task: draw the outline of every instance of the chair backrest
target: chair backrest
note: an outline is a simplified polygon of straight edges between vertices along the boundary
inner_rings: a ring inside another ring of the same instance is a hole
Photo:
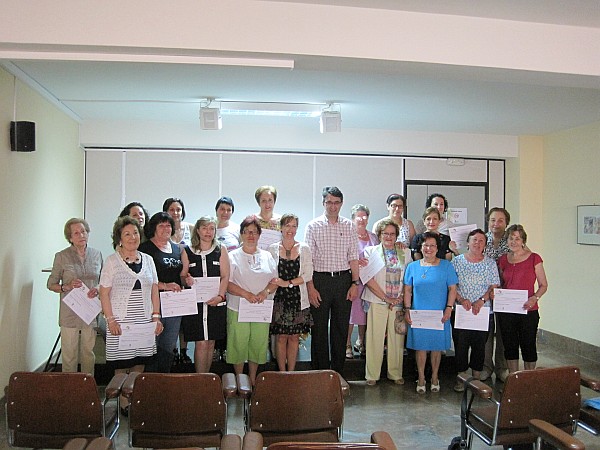
[[[344,404],[339,375],[333,370],[318,370],[301,372],[275,372],[267,371],[259,374],[250,400],[249,419],[249,429],[263,434],[266,443],[270,442],[267,434],[296,435],[308,434],[307,440],[317,440],[309,437],[311,433],[327,430],[337,441],[337,430],[342,426]],[[298,440],[294,438],[280,440]],[[318,440],[325,440],[319,436]]]
[[[219,376],[214,374],[175,374],[143,373],[136,377],[131,396],[131,402],[129,415],[130,445],[137,447],[167,448],[182,447],[219,447],[221,439],[226,432],[227,409]]]
[[[7,423],[10,446],[27,447],[61,448],[71,439],[76,437],[93,438],[103,435],[103,415],[101,402],[94,377],[88,374],[78,373],[59,373],[15,372],[10,377],[6,399]]]
[[[500,403],[498,422],[498,429],[505,429],[528,428],[530,419],[534,418],[543,420],[557,426],[574,426],[578,417],[581,403],[580,388],[580,372],[578,368],[573,366],[548,368],[520,371],[511,374],[507,377]]]
[[[268,446],[266,450],[387,450],[383,447],[372,443],[350,443],[346,442],[342,443],[336,442],[331,443],[315,442],[277,442]]]

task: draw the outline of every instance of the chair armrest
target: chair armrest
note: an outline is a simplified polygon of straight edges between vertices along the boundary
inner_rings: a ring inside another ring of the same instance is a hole
[[[88,444],[88,440],[85,438],[74,438],[70,440],[64,445],[63,450],[84,450]]]
[[[393,441],[391,437],[387,432],[383,431],[377,431],[371,434],[371,442],[380,446],[386,450],[397,450],[396,446]]]
[[[600,391],[600,380],[595,379],[581,375],[581,385],[595,391]]]
[[[491,387],[480,381],[472,378],[471,376],[464,374],[460,374],[456,377],[458,382],[465,383],[465,388],[470,390],[473,394],[478,396],[484,399],[492,399],[493,391]]]
[[[110,438],[104,437],[97,437],[92,440],[86,448],[86,450],[109,450],[113,449],[113,443]]]
[[[342,390],[342,394],[344,398],[350,395],[350,386],[348,382],[340,375],[338,374],[340,381],[341,388]]]
[[[222,437],[221,443],[220,450],[242,450],[242,439],[239,435],[235,434],[227,434]]]
[[[123,385],[128,375],[125,373],[119,373],[114,376],[110,381],[106,387],[105,392],[105,397],[108,399],[116,398],[120,395]]]
[[[222,376],[222,382],[223,394],[226,399],[228,399],[236,396],[238,389],[235,375],[232,373],[224,373]],[[240,447],[241,449],[241,442]]]
[[[585,445],[580,441],[571,435],[545,421],[537,419],[531,419],[529,422],[529,430],[534,434],[542,438],[543,441],[548,443],[559,449],[580,450],[585,450]]]
[[[264,442],[263,441],[263,437],[261,433],[257,432],[250,431],[245,434],[243,439],[242,450],[262,450]]]
[[[135,379],[141,374],[138,372],[130,372],[122,386],[121,391],[122,394],[125,398],[130,399],[133,391],[133,387],[135,382]]]
[[[239,396],[245,399],[249,399],[251,395],[252,391],[252,385],[249,376],[245,374],[239,374],[237,377],[237,392]]]

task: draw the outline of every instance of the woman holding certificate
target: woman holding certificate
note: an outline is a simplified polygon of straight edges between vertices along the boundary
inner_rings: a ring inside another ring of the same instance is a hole
[[[60,294],[59,319],[60,333],[62,344],[62,372],[77,372],[79,362],[83,373],[94,374],[95,360],[93,349],[96,341],[95,317],[89,325],[84,321],[61,300],[72,290],[79,288],[84,284],[89,288],[87,295],[90,300],[98,295],[98,282],[102,265],[102,257],[101,252],[87,246],[90,227],[84,219],[72,218],[65,223],[64,230],[64,236],[70,245],[55,255],[51,273],[47,281],[47,289]]]
[[[173,291],[178,292],[182,290],[182,273],[187,274],[188,266],[187,254],[181,250],[180,245],[170,241],[175,231],[175,221],[167,212],[158,212],[152,216],[146,227],[147,241],[140,245],[139,250],[151,256],[155,264],[158,277],[158,290],[163,291]],[[162,317],[164,330],[157,340],[157,351],[156,366],[151,369],[161,373],[169,373],[175,356],[176,343],[181,322],[181,316]],[[188,284],[192,284],[194,280],[188,280]]]
[[[240,232],[242,240],[242,246],[229,253],[230,267],[230,274],[228,286],[229,297],[227,305],[227,352],[226,359],[227,363],[233,364],[236,375],[242,374],[245,361],[248,361],[249,375],[252,385],[255,384],[258,366],[266,362],[269,333],[272,312],[262,320],[246,315],[252,313],[252,304],[263,304],[267,298],[271,298],[278,285],[272,282],[278,275],[277,264],[269,252],[258,248],[258,243],[261,233],[261,226],[256,216],[247,216],[240,225]],[[242,307],[245,313],[239,312]]]
[[[532,252],[526,247],[527,235],[522,225],[515,224],[510,226],[506,231],[510,252],[500,257],[498,263],[503,289],[510,289],[527,291],[527,300],[523,303],[522,308],[527,314],[509,313],[497,313],[508,367],[510,373],[517,371],[519,367],[519,347],[524,363],[525,370],[535,369],[537,358],[536,338],[539,320],[538,303],[547,290],[548,286],[542,258],[537,254]],[[537,281],[537,290],[534,288]]]
[[[407,266],[404,278],[404,293],[405,319],[409,325],[407,347],[415,350],[418,373],[417,393],[422,394],[426,393],[425,376],[425,370],[427,351],[431,352],[431,363],[432,369],[431,392],[439,392],[440,388],[438,373],[441,360],[441,352],[451,348],[451,333],[449,321],[456,297],[456,286],[459,281],[451,262],[436,256],[440,242],[439,233],[424,232],[420,251],[424,258],[413,262]],[[412,323],[417,319],[417,323]]]
[[[500,285],[497,266],[494,260],[483,254],[486,244],[486,235],[480,228],[469,232],[467,239],[467,252],[456,257],[452,262],[458,276],[458,287],[456,301],[457,309],[452,333],[455,347],[457,372],[466,373],[470,367],[474,378],[479,379],[484,364],[485,348],[488,332],[487,330],[471,329],[456,326],[456,317],[465,311],[478,316],[482,307],[489,307],[489,312],[486,318],[489,327],[493,322],[494,318],[491,306],[491,297],[493,289]],[[464,391],[464,384],[459,382],[454,387],[455,391],[460,392]]]
[[[271,244],[281,240],[280,225],[279,221],[281,216],[275,213],[274,209],[277,199],[277,189],[273,186],[266,185],[258,188],[255,192],[255,199],[260,208],[260,212],[256,216],[262,231],[266,233],[261,234],[261,240],[259,246],[262,249],[267,249]]]
[[[395,244],[399,233],[399,227],[391,218],[380,221],[376,231],[381,244],[367,247],[363,252],[366,259],[378,258],[383,262],[383,266],[374,277],[368,281],[362,295],[362,299],[370,303],[367,315],[366,340],[366,385],[375,385],[380,376],[381,366],[383,361],[384,347],[387,334],[387,378],[393,380],[395,384],[405,384],[402,375],[403,363],[404,335],[396,333],[394,325],[398,308],[403,308],[402,287],[406,259],[405,251]]]
[[[151,333],[146,346],[141,344],[131,348],[120,348],[119,344],[125,326],[134,325],[148,328],[147,332],[160,335],[163,330],[163,326],[160,320],[159,306],[158,281],[155,265],[151,257],[137,250],[140,242],[141,228],[139,222],[128,215],[117,219],[113,227],[112,238],[115,253],[108,257],[100,277],[100,299],[107,324],[106,347],[106,363],[118,373],[129,371],[143,372],[146,365],[150,363],[156,353],[156,344]],[[122,397],[121,404],[126,415],[126,399]]]
[[[188,275],[194,278],[210,278],[211,283],[206,285],[206,297],[203,301],[198,303],[198,314],[182,316],[182,328],[186,342],[195,341],[194,360],[196,373],[208,373],[212,364],[215,340],[224,339],[226,335],[226,301],[225,296],[227,289],[229,277],[229,261],[227,249],[216,240],[216,234],[217,220],[211,217],[205,216],[199,219],[194,226],[191,241],[191,247],[186,246],[185,251],[189,261],[189,269],[188,274],[182,274],[186,279]],[[200,289],[199,284],[195,279],[196,290]]]

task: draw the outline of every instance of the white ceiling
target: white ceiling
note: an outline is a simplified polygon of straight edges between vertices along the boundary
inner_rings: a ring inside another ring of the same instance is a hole
[[[70,110],[84,122],[98,120],[161,120],[198,122],[199,101],[209,96],[224,100],[274,102],[340,102],[342,109],[343,127],[358,128],[520,135],[540,135],[593,122],[600,121],[600,81],[597,77],[413,63],[271,54],[270,58],[289,58],[295,61],[294,70],[200,65],[111,62],[14,60],[10,64]],[[433,1],[360,0],[314,1],[303,2],[375,8],[395,9],[585,26],[600,27],[600,1],[523,0]],[[261,117],[235,120],[267,120]]]

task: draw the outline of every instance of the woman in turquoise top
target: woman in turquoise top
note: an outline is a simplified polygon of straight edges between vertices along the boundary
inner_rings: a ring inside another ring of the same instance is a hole
[[[442,351],[449,349],[451,345],[451,329],[449,320],[456,297],[456,287],[458,280],[455,270],[450,261],[438,258],[436,254],[439,246],[439,237],[437,233],[425,232],[423,236],[423,240],[420,250],[424,259],[415,261],[407,266],[404,279],[404,305],[407,310],[405,316],[407,323],[412,325],[411,310],[438,310],[442,311],[443,330],[408,327],[407,348],[415,349],[418,373],[417,393],[426,393],[425,378],[425,368],[427,352],[431,352],[431,363],[432,369],[431,392],[439,392],[440,388],[438,374]]]

